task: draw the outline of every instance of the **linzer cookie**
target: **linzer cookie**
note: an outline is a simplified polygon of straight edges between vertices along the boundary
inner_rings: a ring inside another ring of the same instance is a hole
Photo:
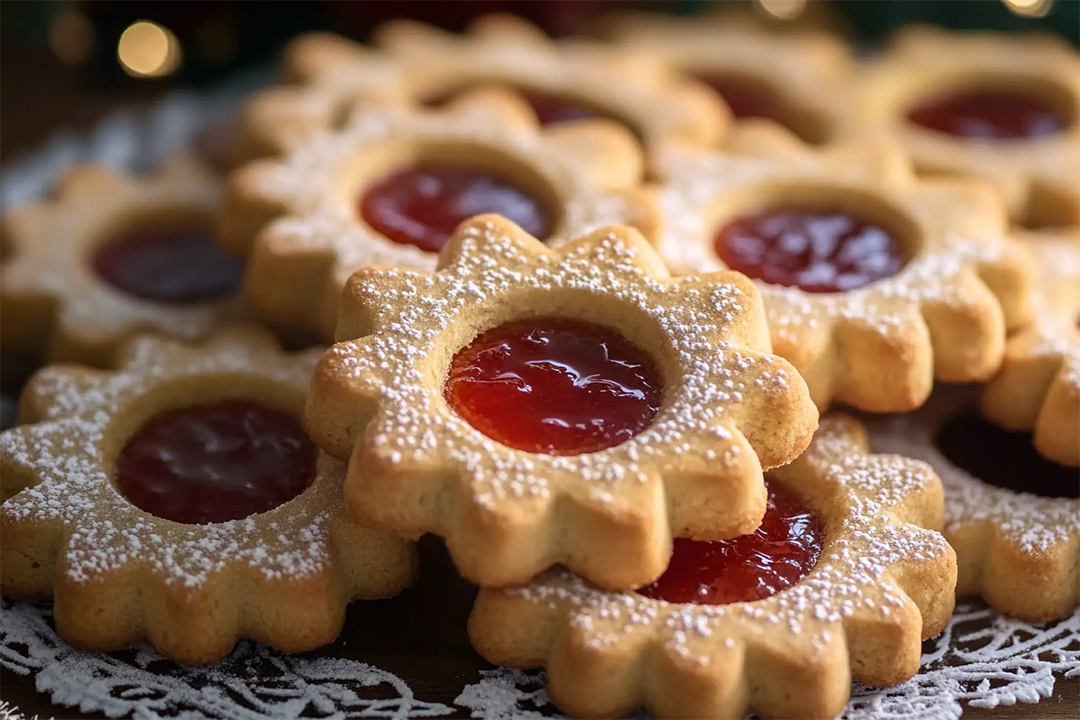
[[[244,294],[261,318],[278,326],[315,332],[332,339],[337,302],[346,279],[356,270],[375,263],[433,271],[438,252],[458,223],[478,213],[500,213],[544,240],[572,236],[607,224],[631,224],[650,232],[652,208],[638,187],[643,173],[641,151],[627,130],[609,121],[593,120],[541,129],[525,104],[502,91],[481,89],[457,100],[444,109],[410,109],[393,105],[372,106],[356,112],[345,127],[314,137],[282,159],[255,162],[234,175],[220,225],[220,240],[236,254],[250,253]]]
[[[796,31],[781,33],[753,20],[750,16],[721,13],[706,17],[681,18],[643,13],[622,13],[607,18],[608,35],[623,48],[661,61],[711,87],[722,98],[733,119],[766,118],[782,124],[808,142],[822,142],[831,133],[839,98],[853,79],[853,65],[849,47],[835,36],[819,31]]]
[[[242,263],[219,249],[212,238],[213,218],[221,199],[220,182],[204,167],[184,161],[171,164],[151,178],[127,177],[101,167],[78,167],[62,177],[53,200],[16,209],[3,217],[0,227],[5,248],[0,273],[0,344],[5,355],[77,361],[106,366],[116,345],[142,331],[153,331],[177,338],[196,339],[243,315],[238,291],[242,275]]]
[[[24,425],[0,434],[0,479],[6,500],[0,510],[0,585],[4,594],[31,599],[54,596],[53,614],[59,635],[76,647],[98,651],[115,650],[147,638],[162,655],[191,664],[207,663],[227,654],[241,635],[289,652],[309,650],[332,641],[340,631],[350,599],[389,597],[410,584],[417,570],[413,545],[358,526],[348,518],[341,492],[345,463],[321,454],[304,434],[299,418],[318,351],[287,355],[264,330],[240,326],[219,331],[199,347],[144,335],[122,346],[114,372],[56,364],[37,373],[26,389],[19,409]]]
[[[927,464],[894,455],[871,455],[865,430],[849,416],[825,416],[808,450],[791,464],[768,475],[769,505],[760,528],[747,535],[714,543],[677,539],[670,566],[656,582],[632,592],[606,592],[564,569],[551,570],[520,589],[481,589],[468,625],[472,644],[488,661],[514,667],[545,666],[548,697],[563,710],[578,717],[622,717],[640,705],[660,718],[743,718],[749,710],[760,717],[837,717],[846,705],[853,680],[877,687],[902,682],[919,671],[922,640],[941,633],[953,612],[956,555],[936,530],[942,523],[942,486]]]
[[[817,419],[802,380],[788,363],[772,355],[757,290],[738,272],[670,279],[659,258],[637,231],[623,227],[605,228],[553,250],[503,218],[489,214],[464,222],[442,253],[435,273],[377,266],[356,272],[343,291],[337,330],[339,341],[317,366],[305,417],[310,436],[332,456],[352,458],[344,495],[358,522],[409,537],[431,532],[443,536],[459,572],[484,586],[522,583],[555,563],[565,564],[603,587],[627,589],[655,579],[667,564],[673,536],[723,539],[758,526],[766,504],[761,470],[788,462],[808,444]]]
[[[1064,40],[1048,35],[1021,36],[987,33],[951,33],[922,26],[905,28],[895,38],[890,51],[867,67],[851,94],[846,111],[837,115],[837,135],[843,137],[875,135],[892,138],[910,152],[920,171],[978,176],[992,182],[1005,198],[1014,220],[1031,225],[1074,225],[1080,223],[1080,68],[1080,57]]]
[[[1029,433],[1004,431],[978,416],[978,387],[949,387],[938,390],[919,412],[874,418],[870,422],[875,450],[902,453],[928,461],[940,476],[945,488],[945,536],[957,553],[958,570],[957,595],[979,595],[997,611],[1036,623],[1062,617],[1080,605],[1080,487],[1077,470],[1056,464],[1035,453]]]
[[[792,362],[806,380],[815,401],[822,409],[834,401],[873,411],[906,410],[922,404],[935,381],[971,381],[989,378],[1002,364],[1006,332],[1030,319],[1030,267],[1022,249],[1006,238],[1006,216],[1000,200],[990,187],[973,180],[917,180],[904,154],[889,144],[865,141],[810,148],[771,122],[749,121],[734,132],[724,152],[704,153],[671,146],[658,156],[662,229],[659,250],[673,272],[701,272],[725,267],[745,273],[758,283],[767,310],[774,351]]]
[[[983,413],[998,425],[1013,430],[1033,431],[1033,441],[1037,450],[1053,462],[1072,467],[1080,466],[1080,227],[1062,231],[1029,232],[1021,236],[1022,243],[1035,260],[1037,280],[1031,293],[1035,310],[1033,322],[1009,338],[1002,369],[989,383],[982,401]]]

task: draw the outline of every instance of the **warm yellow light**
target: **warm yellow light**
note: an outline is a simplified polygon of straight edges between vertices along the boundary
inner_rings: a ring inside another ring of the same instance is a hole
[[[65,64],[77,65],[87,62],[92,55],[94,44],[94,34],[92,25],[83,13],[73,8],[68,8],[59,12],[53,19],[48,30],[48,44],[59,61]]]
[[[1053,3],[1053,0],[1003,0],[1008,8],[1015,14],[1028,17],[1043,17],[1048,13]]]
[[[138,21],[129,26],[122,34],[117,49],[117,57],[125,72],[135,77],[158,77],[170,74],[179,67],[182,55],[179,41],[171,31],[155,23],[148,21]]]
[[[781,20],[791,20],[801,15],[805,8],[807,0],[757,0],[759,5],[765,12],[774,17]]]

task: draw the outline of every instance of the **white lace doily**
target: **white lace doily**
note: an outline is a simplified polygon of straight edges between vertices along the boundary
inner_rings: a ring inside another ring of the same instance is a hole
[[[464,686],[452,706],[419,699],[404,679],[368,664],[345,658],[284,655],[245,641],[228,658],[203,668],[189,668],[164,659],[145,646],[110,655],[77,651],[62,643],[49,623],[50,610],[6,601],[0,603],[0,666],[21,675],[33,675],[37,690],[49,696],[55,704],[114,717],[243,720],[290,720],[294,718],[414,718],[459,715],[497,719],[550,717],[557,714],[543,690],[543,673],[500,669],[481,671],[479,681]],[[906,720],[961,717],[962,701],[979,708],[1037,701],[1053,693],[1055,675],[1080,676],[1080,610],[1058,622],[1036,625],[1000,617],[980,603],[963,602],[944,635],[926,644],[922,672],[907,683],[881,690],[855,686],[845,718]],[[86,136],[63,132],[40,150],[5,167],[0,177],[0,210],[41,198],[64,169],[79,162],[94,162],[132,171],[142,171],[190,144],[204,119],[234,101],[238,88],[255,84],[249,78],[211,96],[173,95],[146,112],[123,111],[107,118]]]

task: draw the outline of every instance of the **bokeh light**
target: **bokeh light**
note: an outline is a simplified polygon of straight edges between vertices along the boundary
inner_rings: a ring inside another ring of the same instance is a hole
[[[179,40],[171,31],[153,22],[142,20],[130,25],[122,34],[117,49],[117,57],[125,72],[134,77],[159,77],[171,74],[179,67],[182,59],[182,52]]]

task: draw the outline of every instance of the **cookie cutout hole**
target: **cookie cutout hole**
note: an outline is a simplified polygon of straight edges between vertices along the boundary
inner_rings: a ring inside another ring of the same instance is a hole
[[[752,533],[721,541],[701,541],[679,538],[674,541],[674,551],[667,570],[653,583],[636,591],[647,597],[670,602],[717,605],[763,600],[796,584],[813,570],[821,556],[824,542],[822,521],[777,480],[766,477],[768,496],[766,512],[760,527]]]
[[[540,317],[506,322],[482,333],[452,358],[444,390],[447,403],[475,429],[503,445],[523,451],[555,455],[576,455],[597,452],[623,443],[649,427],[663,401],[663,374],[654,357],[619,333],[604,326],[580,320],[557,317]]]
[[[132,504],[156,516],[184,524],[206,524],[236,520],[274,509],[299,495],[314,481],[317,450],[293,415],[247,399],[230,399],[167,410],[150,418],[127,442],[115,461],[114,482],[119,492]]]
[[[243,275],[243,262],[229,255],[215,244],[210,225],[201,223],[136,227],[114,234],[97,247],[91,258],[91,264],[95,273],[110,285],[127,295],[152,302],[176,305],[197,304],[219,299],[237,292]]]
[[[837,192],[825,188],[791,187],[771,193],[776,200],[742,207],[728,214],[714,236],[714,251],[729,268],[742,272],[751,278],[772,284],[795,287],[809,293],[833,293],[853,290],[897,274],[906,264],[918,242],[918,228],[909,218],[872,197],[851,191]]]
[[[994,425],[977,414],[970,412],[953,417],[941,427],[934,440],[936,447],[950,463],[985,483],[1014,491],[1055,498],[1080,498],[1080,472],[1054,463],[1038,454],[1033,445],[1031,433],[1005,430]]]
[[[1032,77],[1003,77],[977,76],[944,88],[913,103],[905,113],[908,121],[923,128],[974,142],[1010,141],[1046,137],[1060,132],[1077,123],[1076,97],[1066,88],[1046,78]]]

